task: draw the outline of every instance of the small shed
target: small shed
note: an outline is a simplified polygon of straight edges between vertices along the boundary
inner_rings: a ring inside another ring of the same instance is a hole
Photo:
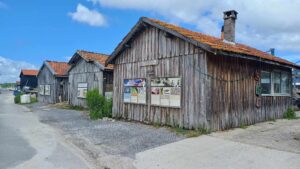
[[[237,11],[225,11],[224,16],[224,25],[220,38],[193,31],[155,19],[142,17],[138,22],[119,44],[113,52],[107,62],[114,65],[114,89],[113,116],[144,122],[183,127],[189,129],[204,128],[214,130],[221,130],[283,117],[283,114],[292,103],[291,90],[291,69],[300,67],[288,61],[235,41],[235,23],[237,16]]]
[[[69,104],[76,106],[81,106],[86,107],[86,94],[88,90],[94,89],[98,89],[100,93],[109,98],[111,98],[113,89],[112,84],[113,86],[113,66],[109,65],[105,66],[105,63],[109,56],[104,54],[97,53],[80,50],[78,50],[72,57],[69,62],[70,68],[68,72],[69,74]]]
[[[20,87],[22,91],[25,86],[28,87],[29,87],[30,90],[37,88],[37,78],[38,70],[32,70],[26,69],[22,69],[19,76],[20,78]]]
[[[39,71],[37,76],[38,80],[39,93],[38,94],[38,100],[39,102],[50,103],[52,104],[68,100],[68,72],[69,66],[67,62],[47,61],[45,61]]]

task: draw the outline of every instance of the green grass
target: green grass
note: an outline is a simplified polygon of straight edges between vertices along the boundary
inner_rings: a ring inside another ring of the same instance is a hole
[[[246,126],[248,125],[242,124],[241,123],[240,128],[245,129],[249,126]]]
[[[283,114],[283,118],[290,120],[296,119],[300,119],[296,116],[296,113],[294,109],[290,108],[288,108],[286,112]]]
[[[37,98],[33,97],[30,98],[31,103],[37,103],[38,102]]]
[[[182,135],[188,138],[195,137],[197,137],[204,134],[208,134],[210,133],[207,129],[203,127],[199,127],[198,129],[194,130],[190,130],[178,127],[171,127],[170,129],[171,131],[176,133],[178,135]]]

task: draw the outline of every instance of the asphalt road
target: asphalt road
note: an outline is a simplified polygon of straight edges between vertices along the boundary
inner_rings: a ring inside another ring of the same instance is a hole
[[[11,93],[3,92],[0,95],[0,169],[13,168],[43,168],[50,169],[54,168],[67,169],[75,169],[96,168],[88,163],[83,154],[77,149],[66,141],[53,129],[50,126],[40,123],[36,115],[27,108],[13,103],[13,98]]]

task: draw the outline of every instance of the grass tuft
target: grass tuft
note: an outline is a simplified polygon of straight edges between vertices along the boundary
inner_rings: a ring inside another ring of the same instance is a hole
[[[211,132],[204,127],[201,126],[199,127],[198,128],[194,130],[190,130],[179,127],[171,127],[170,129],[171,131],[176,133],[178,135],[182,135],[188,138],[195,137],[197,137],[204,134],[208,134]]]
[[[284,111],[283,118],[290,120],[294,119],[298,119],[298,116],[297,118],[296,113],[294,109],[290,108],[289,107],[285,113]]]

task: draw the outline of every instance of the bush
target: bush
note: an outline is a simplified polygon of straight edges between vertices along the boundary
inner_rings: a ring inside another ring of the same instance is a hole
[[[286,112],[283,114],[283,118],[288,119],[297,119],[297,117],[294,109],[290,108],[288,108]]]
[[[100,94],[99,95],[99,90],[95,89],[94,89],[87,92],[87,104],[89,111],[89,115],[91,119],[97,119],[105,117],[112,117],[112,106],[113,100],[111,99],[105,99],[105,97]]]
[[[87,99],[86,97],[87,104],[89,111],[89,115],[91,119],[96,119],[101,118],[103,117],[103,113],[102,111],[104,106],[105,100],[104,96],[103,96],[99,94],[99,90],[95,89],[94,89],[87,92]]]
[[[30,97],[30,103],[34,103],[38,102],[37,98],[35,97]]]
[[[105,99],[105,103],[103,109],[103,113],[104,117],[110,117],[111,119],[112,115],[112,111],[113,101],[112,99]]]
[[[23,94],[17,94],[14,98],[15,105],[16,104],[20,104],[21,102],[21,95]]]

